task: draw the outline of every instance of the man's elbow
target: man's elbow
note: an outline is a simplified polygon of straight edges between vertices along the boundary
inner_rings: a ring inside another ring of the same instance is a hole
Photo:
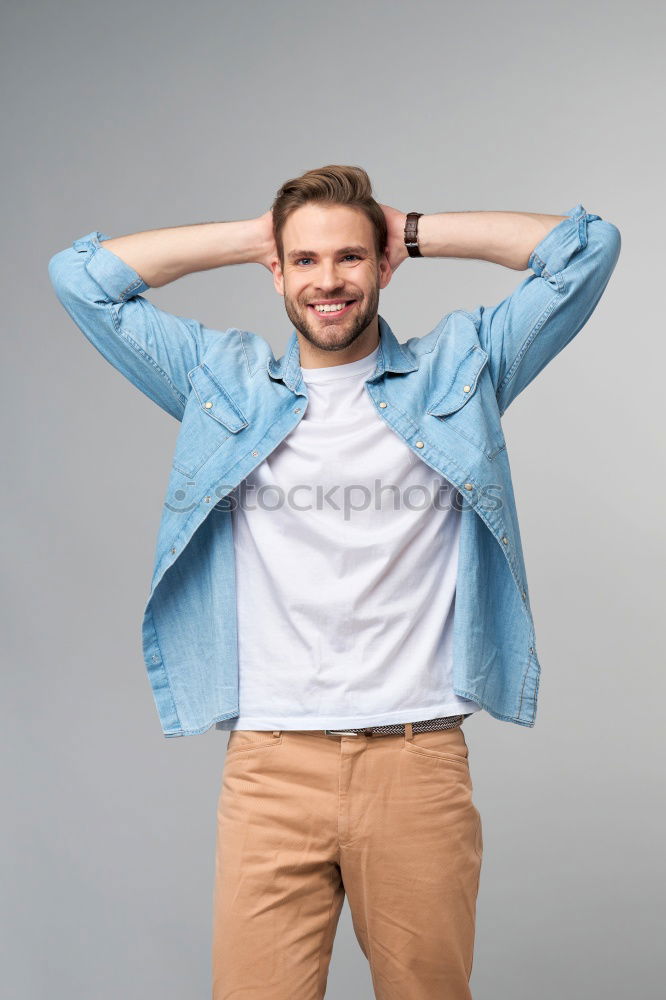
[[[599,219],[588,224],[588,242],[592,240],[596,241],[600,267],[606,275],[606,281],[610,278],[616,266],[621,250],[621,234],[619,228],[614,224],[604,219]]]

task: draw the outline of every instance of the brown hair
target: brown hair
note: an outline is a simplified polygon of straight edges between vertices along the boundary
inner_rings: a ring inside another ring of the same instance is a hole
[[[290,214],[305,203],[313,202],[346,205],[360,209],[372,223],[375,237],[375,248],[378,260],[385,251],[387,240],[387,227],[384,212],[372,195],[372,186],[367,172],[359,166],[329,165],[310,170],[298,177],[286,181],[279,189],[272,206],[273,228],[276,245],[281,267],[284,263],[284,251],[282,239],[282,230]]]

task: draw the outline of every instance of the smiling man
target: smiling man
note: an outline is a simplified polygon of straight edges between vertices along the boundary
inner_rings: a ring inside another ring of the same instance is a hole
[[[213,1000],[317,1000],[324,997],[336,926],[346,896],[379,1000],[470,1000],[477,896],[483,852],[481,818],[473,797],[464,721],[476,712],[529,728],[535,723],[540,668],[502,417],[511,402],[586,324],[612,275],[621,248],[618,228],[578,204],[562,215],[493,211],[408,214],[374,200],[368,175],[359,167],[329,165],[285,182],[269,211],[255,219],[153,230],[111,239],[94,230],[50,258],[49,274],[62,305],[97,350],[141,391],[180,422],[142,629],[144,658],[164,736],[200,735],[213,727],[230,731],[218,802],[212,955]],[[434,329],[399,340],[378,310],[380,294],[404,260],[426,256],[484,259],[528,274],[500,304],[447,312]],[[277,360],[266,337],[234,327],[221,331],[159,309],[140,293],[192,272],[253,261],[268,268],[293,328],[284,354]]]
[[[366,356],[377,346],[379,291],[389,283],[391,270],[387,257],[377,245],[376,229],[366,214],[355,207],[314,202],[299,207],[287,217],[280,238],[281,263],[275,265],[275,287],[283,296],[288,317],[301,337],[301,362],[307,367],[345,364]],[[284,244],[291,248],[284,254]],[[321,352],[331,352],[327,358]],[[348,242],[350,238],[361,242]]]

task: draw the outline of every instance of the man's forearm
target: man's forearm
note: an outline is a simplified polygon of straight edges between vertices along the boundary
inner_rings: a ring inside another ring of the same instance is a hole
[[[419,248],[423,257],[449,257],[487,260],[517,270],[525,270],[528,266],[529,257],[536,246],[553,228],[568,216],[500,211],[471,211],[431,214],[424,214],[418,221],[418,236]]]
[[[265,220],[260,219],[204,223],[151,230],[101,241],[102,245],[114,253],[135,270],[150,287],[159,287],[190,273],[228,265],[257,262],[266,254],[270,245]]]

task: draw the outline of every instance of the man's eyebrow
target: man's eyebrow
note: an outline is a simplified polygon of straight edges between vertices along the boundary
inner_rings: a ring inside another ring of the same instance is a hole
[[[340,254],[347,254],[351,253],[362,254],[370,254],[367,248],[361,245],[354,245],[341,248],[336,252]],[[315,257],[317,256],[316,252],[307,250],[293,250],[287,254],[288,260],[294,260],[301,257]]]

